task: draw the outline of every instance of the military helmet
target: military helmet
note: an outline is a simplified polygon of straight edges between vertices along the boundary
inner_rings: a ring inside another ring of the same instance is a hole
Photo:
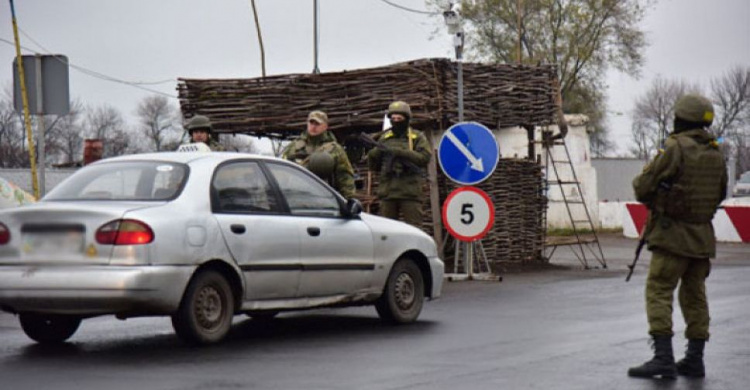
[[[704,123],[709,125],[712,123],[714,116],[714,109],[712,103],[705,97],[695,94],[687,94],[678,99],[674,107],[675,117],[689,122]]]
[[[189,120],[186,126],[188,133],[192,133],[192,131],[200,129],[206,129],[209,133],[212,132],[212,126],[211,122],[209,118],[203,115],[195,115]]]
[[[395,101],[389,105],[387,114],[389,118],[392,114],[400,114],[405,116],[411,118],[412,115],[410,107],[406,102],[402,101]]]
[[[321,178],[326,180],[332,176],[334,169],[335,163],[334,159],[330,153],[318,151],[313,153],[310,157],[307,166],[307,168]]]

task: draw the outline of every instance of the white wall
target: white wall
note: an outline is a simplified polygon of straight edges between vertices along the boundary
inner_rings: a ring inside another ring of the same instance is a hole
[[[591,165],[589,136],[586,131],[587,117],[583,115],[566,115],[569,130],[565,140],[582,192],[595,227],[599,227],[599,214],[596,171]],[[571,228],[571,221],[564,203],[561,188],[565,190],[565,194],[568,200],[580,200],[581,198],[575,185],[550,185],[547,219],[549,228]],[[495,132],[502,157],[528,158],[528,142],[526,129],[518,127],[501,129]],[[573,176],[568,163],[556,163],[558,173],[562,181],[573,181]],[[563,145],[552,148],[552,153],[554,161],[568,161]],[[586,215],[582,205],[570,203],[570,207],[574,219],[585,219]],[[542,130],[552,130],[554,134],[559,132],[556,125],[547,127],[539,127],[535,129],[535,140],[541,140]],[[545,151],[540,144],[535,144],[535,152],[544,166],[547,158]],[[550,172],[547,176],[555,180],[555,174],[550,163]],[[579,227],[587,227],[583,224],[578,224]]]
[[[616,229],[623,228],[623,216],[626,211],[624,201],[610,201],[608,202],[599,202],[598,205],[599,219],[600,227],[603,229]]]

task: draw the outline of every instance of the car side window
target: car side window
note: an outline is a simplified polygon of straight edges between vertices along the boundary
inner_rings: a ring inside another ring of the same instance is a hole
[[[300,215],[337,217],[341,215],[341,207],[337,198],[333,192],[307,174],[297,168],[280,164],[269,163],[267,165],[279,186],[280,190],[285,198],[290,209],[291,214]]]
[[[254,162],[238,162],[220,166],[214,176],[211,189],[212,193],[213,210],[216,212],[231,213],[276,212],[281,211],[271,186],[258,163]]]

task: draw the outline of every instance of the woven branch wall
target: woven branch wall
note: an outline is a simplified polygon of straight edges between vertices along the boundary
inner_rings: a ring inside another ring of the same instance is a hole
[[[486,192],[493,201],[495,208],[495,223],[482,242],[487,257],[493,264],[499,273],[508,268],[523,267],[525,263],[542,261],[543,239],[542,222],[547,206],[547,200],[543,193],[544,180],[541,166],[533,161],[509,158],[500,160],[495,171],[491,177],[476,186]],[[377,213],[379,209],[379,203],[376,196],[379,174],[368,172],[366,160],[359,160],[354,169],[362,179],[362,190],[356,194],[362,202],[366,211]],[[459,187],[441,174],[438,178],[437,186],[441,206],[452,191]],[[429,201],[423,201],[423,216],[421,229],[434,237],[433,217]],[[452,239],[445,246],[446,269],[451,270],[454,261]],[[430,187],[428,182],[423,189],[425,199],[429,199]]]
[[[517,159],[500,159],[492,176],[476,186],[488,194],[493,201],[495,209],[495,220],[494,225],[482,242],[487,258],[499,269],[521,266],[527,262],[534,262],[542,260],[543,250],[543,217],[547,207],[547,200],[543,193],[544,180],[541,166],[532,161]],[[441,205],[448,194],[459,186],[443,177],[440,187]],[[449,256],[445,256],[449,260],[456,260]]]
[[[458,122],[456,63],[446,59],[423,59],[381,67],[319,74],[296,74],[244,79],[179,79],[178,90],[182,113],[187,118],[199,113],[210,117],[218,133],[237,133],[286,139],[296,136],[304,129],[307,115],[311,110],[324,110],[329,116],[332,130],[342,139],[350,132],[355,132],[380,130],[386,108],[393,100],[404,100],[411,105],[413,113],[412,123],[418,128],[436,128]],[[550,65],[530,66],[464,63],[463,67],[465,104],[464,113],[466,120],[479,122],[491,128],[498,128],[522,125],[547,125],[553,123],[555,110],[553,82],[556,78],[556,68]]]

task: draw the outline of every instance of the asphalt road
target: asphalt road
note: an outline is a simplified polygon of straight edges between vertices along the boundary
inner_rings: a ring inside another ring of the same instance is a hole
[[[603,238],[609,269],[584,270],[566,248],[560,248],[551,262],[566,266],[542,271],[506,274],[502,282],[452,282],[445,285],[443,299],[427,303],[418,323],[406,326],[387,326],[380,323],[372,307],[337,310],[323,310],[283,315],[268,324],[239,316],[226,343],[204,349],[185,346],[174,336],[168,318],[131,319],[123,322],[110,317],[86,320],[67,345],[54,348],[38,346],[26,338],[12,315],[0,314],[0,389],[112,390],[271,389],[748,389],[750,370],[750,245],[721,245],[708,283],[712,338],[706,348],[707,379],[648,380],[628,378],[625,370],[650,358],[643,302],[643,291],[648,253],[629,284],[623,281],[636,242],[613,236]],[[678,308],[675,314],[675,350],[682,355],[684,326]]]

